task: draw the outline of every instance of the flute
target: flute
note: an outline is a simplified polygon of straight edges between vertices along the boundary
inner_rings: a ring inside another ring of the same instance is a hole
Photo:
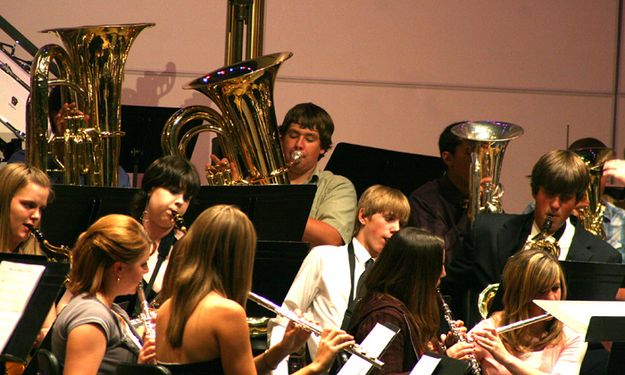
[[[139,316],[144,327],[145,333],[146,338],[156,338],[156,333],[153,321],[152,322],[151,310],[147,301],[144,290],[141,283],[137,286],[137,292],[140,305],[141,309]]]
[[[250,291],[249,295],[249,299],[261,306],[267,309],[296,323],[301,326],[306,330],[320,336],[322,332],[318,327],[302,318],[290,310],[284,309],[267,299]],[[384,362],[367,354],[361,347],[356,344],[344,350],[359,357],[366,361],[375,367],[380,369],[384,366]]]
[[[496,332],[499,334],[511,331],[517,329],[542,321],[548,320],[553,318],[552,314],[547,313],[530,318],[522,320],[503,326],[496,328]]]

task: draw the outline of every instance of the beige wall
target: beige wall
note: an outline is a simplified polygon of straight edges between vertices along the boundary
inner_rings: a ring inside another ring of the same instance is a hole
[[[335,142],[342,141],[401,151],[437,155],[437,136],[448,123],[471,119],[491,119],[512,122],[524,127],[525,135],[509,144],[501,177],[507,192],[503,202],[508,212],[520,211],[531,198],[526,177],[537,157],[550,149],[566,147],[567,125],[570,140],[586,136],[596,137],[611,145],[614,141],[620,156],[625,145],[622,109],[625,104],[621,90],[617,130],[612,127],[618,0],[555,0],[547,1],[477,0],[473,1],[435,0],[314,0],[266,0],[265,52],[292,51],[295,55],[281,67],[275,91],[278,119],[297,102],[312,101],[326,108],[333,117],[337,126]],[[37,45],[58,41],[53,36],[37,33],[41,29],[105,23],[156,22],[156,27],[144,31],[137,39],[128,59],[122,100],[126,104],[173,106],[210,103],[202,94],[182,90],[182,84],[222,65],[225,39],[226,0],[186,1],[155,0],[102,2],[70,0],[56,3],[24,0],[3,0],[2,15]]]

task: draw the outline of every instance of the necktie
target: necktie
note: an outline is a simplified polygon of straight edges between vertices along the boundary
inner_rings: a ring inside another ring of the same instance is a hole
[[[364,291],[362,288],[364,281],[368,272],[371,268],[370,267],[373,263],[374,262],[372,258],[369,258],[365,263],[365,269],[361,275],[360,276],[357,283],[356,295],[357,297],[362,296]]]

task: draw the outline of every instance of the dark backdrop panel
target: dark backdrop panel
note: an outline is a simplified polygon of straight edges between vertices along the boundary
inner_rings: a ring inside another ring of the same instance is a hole
[[[336,174],[344,176],[351,180],[356,189],[358,196],[371,185],[380,184],[396,188],[408,196],[413,191],[424,183],[439,177],[444,173],[445,167],[440,157],[400,152],[365,146],[346,143],[339,143],[334,150],[326,168]]]

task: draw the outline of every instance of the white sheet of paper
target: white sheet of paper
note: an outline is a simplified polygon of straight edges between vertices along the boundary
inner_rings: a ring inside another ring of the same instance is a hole
[[[434,371],[442,359],[426,355],[423,355],[410,373],[410,375],[431,375]]]
[[[379,357],[397,332],[383,325],[378,323],[365,338],[359,346],[370,356]],[[365,375],[374,366],[356,355],[352,355],[343,366],[338,373],[338,375]]]
[[[578,333],[582,335],[586,334],[591,317],[596,316],[612,317],[621,316],[625,316],[625,301],[561,301],[539,300],[534,300],[533,302]]]
[[[0,264],[0,323],[0,351],[3,351],[23,313],[45,269],[46,266],[2,261]]]

